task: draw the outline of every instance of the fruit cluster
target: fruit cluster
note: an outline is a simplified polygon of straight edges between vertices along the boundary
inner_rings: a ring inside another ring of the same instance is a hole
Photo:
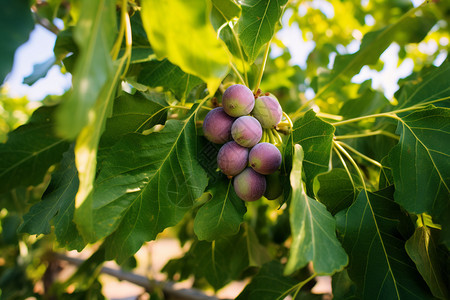
[[[217,144],[224,144],[219,150],[217,158],[218,166],[223,173],[233,180],[233,186],[237,195],[244,201],[254,201],[264,196],[273,199],[273,193],[266,193],[266,175],[272,174],[278,170],[282,161],[282,156],[279,150],[274,144],[281,143],[281,139],[275,129],[282,119],[283,111],[277,99],[269,94],[256,97],[249,88],[243,85],[235,84],[226,89],[222,98],[222,106],[211,110],[206,116],[203,123],[204,136],[210,141]]]

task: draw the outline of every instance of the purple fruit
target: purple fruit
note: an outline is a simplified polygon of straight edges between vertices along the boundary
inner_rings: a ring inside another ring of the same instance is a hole
[[[235,119],[226,114],[223,108],[219,107],[208,112],[204,120],[203,124],[203,128],[204,136],[210,141],[217,144],[223,144],[231,139],[231,127]]]
[[[229,176],[234,176],[238,174],[243,170],[244,170],[247,165],[248,161],[248,149],[239,145],[235,141],[230,141],[222,146],[219,151],[217,156],[217,160],[219,168],[221,169],[223,173]]]
[[[234,140],[240,145],[244,147],[252,147],[258,143],[261,139],[262,135],[262,129],[260,124],[256,118],[249,116],[242,116],[235,120],[231,128],[231,133]]]
[[[222,97],[222,105],[224,109],[227,114],[233,117],[238,117],[242,116],[247,115],[251,112],[255,104],[254,96],[251,90],[247,87],[243,85],[239,84],[235,84],[226,89]]]
[[[266,187],[266,180],[264,176],[256,172],[252,168],[247,168],[234,178],[233,185],[234,189],[236,193],[242,200],[247,201],[253,201],[257,200],[262,197],[265,191]]]
[[[253,116],[260,122],[262,127],[267,129],[272,128],[279,124],[282,118],[282,109],[277,99],[270,96],[263,96],[256,99],[254,108],[252,112]]]
[[[270,143],[259,143],[252,148],[249,154],[249,163],[252,168],[258,173],[266,175],[274,173],[280,166],[282,161],[282,156],[280,152],[277,147]]]

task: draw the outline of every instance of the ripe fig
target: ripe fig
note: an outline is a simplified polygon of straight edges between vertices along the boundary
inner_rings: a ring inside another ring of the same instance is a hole
[[[203,128],[204,136],[210,141],[217,144],[223,144],[231,139],[231,127],[235,119],[227,114],[222,107],[218,107],[208,112],[203,122]]]
[[[219,167],[223,173],[229,176],[234,176],[238,174],[247,167],[248,159],[248,149],[239,145],[235,141],[230,141],[223,145],[220,149],[217,156],[217,162]]]
[[[269,96],[261,96],[255,100],[255,105],[252,112],[253,116],[260,122],[262,127],[268,129],[273,128],[281,122],[282,116],[282,110],[281,106],[276,98]]]
[[[249,154],[249,163],[252,168],[258,173],[266,175],[274,173],[280,166],[282,161],[282,156],[280,152],[277,147],[270,143],[259,143],[252,148]]]
[[[222,97],[222,105],[224,109],[227,114],[233,117],[238,117],[242,116],[247,115],[251,112],[255,104],[254,96],[251,90],[247,87],[238,83],[227,88]]]
[[[264,176],[256,172],[251,168],[247,168],[235,177],[234,176],[233,186],[237,195],[244,201],[255,201],[262,197],[265,191],[266,187],[266,180]]]
[[[262,135],[262,129],[260,124],[256,118],[249,116],[242,116],[235,120],[231,128],[231,133],[234,140],[240,145],[244,147],[252,147],[258,143],[261,139]]]

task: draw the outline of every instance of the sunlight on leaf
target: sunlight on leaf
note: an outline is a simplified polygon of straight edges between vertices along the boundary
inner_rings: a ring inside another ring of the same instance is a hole
[[[142,21],[150,42],[156,54],[159,59],[167,58],[174,64],[178,66],[185,72],[198,76],[207,83],[210,93],[214,93],[228,70],[229,56],[222,41],[218,40],[209,19],[209,14],[210,8],[206,0],[195,0],[191,1],[177,0],[164,1],[150,0],[145,0],[141,2],[142,6]]]

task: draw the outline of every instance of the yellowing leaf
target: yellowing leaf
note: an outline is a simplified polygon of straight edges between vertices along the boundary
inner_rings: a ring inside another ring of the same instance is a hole
[[[222,41],[218,40],[214,30],[209,20],[209,14],[210,8],[207,4],[207,0],[193,0],[189,1],[179,0],[158,1],[156,0],[144,0],[142,3],[142,21],[150,42],[155,53],[159,59],[167,58],[173,63],[177,65],[185,72],[198,76],[207,83],[210,93],[214,93],[225,75],[227,74],[229,57]]]

